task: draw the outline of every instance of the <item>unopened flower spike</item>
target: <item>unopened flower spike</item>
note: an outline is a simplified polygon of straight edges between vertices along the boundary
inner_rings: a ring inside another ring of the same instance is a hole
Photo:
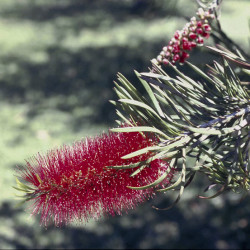
[[[153,60],[155,64],[160,65],[168,65],[169,63],[176,64],[177,62],[184,63],[189,56],[190,51],[197,46],[202,46],[204,42],[204,38],[209,38],[211,31],[210,21],[214,19],[214,14],[210,10],[206,11],[200,7],[197,12],[197,17],[192,17],[188,23],[184,27],[182,30],[177,30],[172,38],[169,42],[167,46],[164,46],[162,50],[158,56]]]
[[[97,219],[104,215],[119,215],[133,208],[138,204],[154,196],[155,192],[155,188],[150,188],[142,190],[135,190],[127,187],[142,187],[155,181],[167,171],[170,171],[164,181],[157,186],[168,186],[173,176],[173,171],[169,170],[169,165],[167,161],[161,160],[153,160],[151,163],[135,176],[131,177],[131,175],[137,168],[119,169],[109,168],[109,166],[122,166],[145,161],[154,155],[151,153],[147,153],[127,159],[122,159],[122,157],[132,152],[158,144],[158,139],[155,135],[136,132],[118,133],[111,132],[94,138],[88,138],[84,141],[78,142],[71,146],[65,146],[59,149],[51,150],[45,155],[38,154],[32,159],[27,162],[26,167],[18,169],[18,176],[21,181],[17,181],[17,189],[25,193],[23,199],[31,202],[32,214],[41,214],[41,223],[46,225],[51,221],[56,225],[60,225],[69,223],[75,220],[80,221],[87,221],[90,219]]]

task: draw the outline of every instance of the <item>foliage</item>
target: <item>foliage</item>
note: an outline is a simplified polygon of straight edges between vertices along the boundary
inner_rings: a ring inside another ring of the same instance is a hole
[[[115,90],[119,98],[117,102],[112,101],[118,108],[117,112],[121,119],[128,123],[132,119],[130,124],[134,128],[119,128],[111,130],[117,132],[154,132],[159,136],[160,142],[157,146],[143,149],[123,157],[128,158],[154,151],[154,156],[146,161],[130,165],[131,169],[140,165],[140,172],[145,168],[150,161],[159,158],[170,162],[171,168],[178,169],[181,175],[171,186],[157,190],[162,192],[179,189],[179,194],[175,203],[178,202],[185,188],[189,185],[197,171],[201,172],[207,176],[211,183],[205,190],[221,185],[220,189],[213,195],[209,197],[199,196],[203,198],[214,198],[227,189],[246,195],[250,191],[249,157],[250,143],[249,138],[250,108],[249,83],[245,86],[228,62],[230,61],[237,65],[237,70],[249,74],[250,65],[237,49],[237,55],[220,46],[210,49],[222,56],[222,62],[215,61],[213,67],[209,66],[210,72],[207,74],[191,63],[187,63],[203,80],[196,81],[184,74],[174,65],[178,60],[173,59],[172,64],[168,59],[166,64],[163,57],[174,58],[184,49],[183,37],[179,42],[179,32],[176,38],[168,45],[167,50],[163,49],[161,58],[152,61],[153,65],[150,73],[135,73],[147,92],[148,98],[140,94],[136,87],[122,75],[118,74],[119,85],[117,82]],[[224,44],[232,44],[231,40],[221,32],[216,7],[220,7],[221,1],[209,1],[213,3],[208,8],[211,13],[215,13],[218,31]],[[176,73],[173,78],[158,65],[162,63],[169,65]],[[193,26],[189,26],[182,32],[186,38],[193,34]],[[164,179],[160,177],[159,180],[136,189],[145,189],[156,185]],[[195,162],[190,168],[186,164],[188,158],[193,158]],[[178,51],[172,50],[172,43],[177,43]],[[199,29],[195,23],[194,30]],[[175,56],[168,56],[171,52]],[[138,173],[137,169],[134,174]]]
[[[224,50],[212,49],[224,56],[221,64],[216,62],[208,75],[192,64],[188,63],[191,69],[203,78],[202,82],[196,82],[180,71],[175,66],[171,65],[177,74],[176,78],[171,77],[158,66],[153,63],[153,72],[136,74],[148,93],[148,99],[141,95],[135,87],[123,76],[119,74],[118,79],[120,83],[116,87],[116,93],[120,99],[114,103],[118,108],[118,115],[127,122],[128,118],[144,126],[129,128],[118,128],[112,130],[118,132],[147,131],[157,133],[160,139],[160,144],[153,148],[146,148],[123,157],[127,158],[147,152],[155,152],[153,159],[157,158],[171,160],[170,166],[180,171],[180,176],[172,186],[157,191],[163,192],[173,189],[180,188],[180,194],[177,201],[182,194],[184,189],[190,182],[198,170],[210,178],[211,184],[208,189],[218,184],[222,185],[221,190],[209,198],[215,197],[228,188],[236,192],[248,192],[250,187],[249,162],[249,117],[250,108],[249,91],[241,82],[227,61],[226,57],[243,67],[250,69],[250,65],[245,60]],[[188,157],[195,158],[195,164],[190,167],[185,166]],[[141,189],[156,185],[157,182],[140,188]],[[178,167],[178,162],[181,162],[181,167]],[[131,169],[138,165],[131,165]]]

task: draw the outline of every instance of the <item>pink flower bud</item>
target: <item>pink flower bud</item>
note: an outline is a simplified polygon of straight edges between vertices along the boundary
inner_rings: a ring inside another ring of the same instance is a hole
[[[183,42],[182,46],[184,50],[191,50],[191,47],[189,42]]]
[[[163,51],[162,50],[160,54],[163,58],[165,56],[165,52]]]
[[[197,27],[193,26],[189,28],[190,31],[194,33],[195,31],[196,33],[196,28]]]
[[[196,22],[196,17],[193,17],[189,20],[192,22]]]
[[[185,36],[183,37],[188,36],[189,32],[189,31],[190,30],[186,29],[184,31],[183,29],[182,35]]]
[[[178,30],[177,30],[174,35],[174,37],[176,40],[179,39],[180,35],[180,31]]]
[[[194,48],[197,46],[196,42],[192,41],[191,43],[190,41],[190,45],[193,49]]]
[[[171,46],[167,46],[168,50],[168,51],[172,52],[173,51],[173,47]]]
[[[170,57],[171,54],[168,50],[165,54],[165,57],[168,57],[166,58]]]
[[[190,33],[189,36],[189,38],[193,40],[197,38],[197,35],[194,33]]]
[[[163,49],[164,52],[167,52],[168,48],[167,46],[164,46]]]
[[[197,14],[199,18],[204,19],[205,13],[203,9],[201,8],[199,8]]]
[[[203,34],[203,29],[201,28],[197,28],[196,30],[197,34]]]
[[[202,21],[198,21],[197,23],[197,27],[200,27],[198,28],[202,27],[203,23]]]
[[[160,64],[162,61],[162,56],[160,55],[157,56],[157,60]]]
[[[175,39],[172,38],[169,42],[168,45],[171,46],[175,43]]]
[[[210,36],[210,34],[205,32],[203,32],[202,36],[208,39]]]
[[[189,54],[187,52],[183,51],[179,61],[181,62],[179,63],[184,63],[185,61],[189,56]]]
[[[175,54],[173,58],[173,59],[175,62],[179,60],[180,59],[180,55],[179,54]]]
[[[179,53],[180,51],[180,46],[178,45],[174,45],[173,48],[173,53]]]
[[[208,24],[204,24],[203,27],[204,30],[208,32],[212,31],[211,30],[211,26]]]
[[[183,51],[181,57],[184,58],[188,58],[189,56],[189,54],[187,52]]]
[[[204,42],[203,38],[202,37],[198,37],[196,40],[196,41],[198,45],[202,45]]]
[[[165,57],[162,62],[163,62],[164,65],[168,65],[169,63],[169,62]]]
[[[188,42],[188,38],[184,37],[182,39],[183,44],[184,42]]]
[[[206,17],[210,17],[210,15],[209,11],[205,11],[207,12],[204,12],[204,16]]]

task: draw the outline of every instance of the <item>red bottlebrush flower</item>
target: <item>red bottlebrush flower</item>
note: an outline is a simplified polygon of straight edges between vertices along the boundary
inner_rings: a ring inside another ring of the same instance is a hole
[[[155,188],[151,188],[143,190],[136,190],[128,188],[127,186],[144,186],[158,179],[162,174],[166,172],[169,166],[167,162],[162,160],[154,160],[145,168],[135,176],[129,177],[136,169],[123,169],[117,170],[107,166],[126,165],[147,160],[153,153],[148,153],[128,159],[122,159],[121,157],[143,148],[157,144],[158,140],[155,136],[142,134],[138,132],[116,133],[111,132],[92,139],[88,138],[84,141],[77,142],[72,146],[65,146],[59,149],[51,150],[44,156],[39,154],[29,161],[27,161],[27,167],[18,171],[20,176],[34,192],[26,194],[33,203],[32,208],[32,214],[41,214],[41,223],[46,225],[50,221],[54,221],[55,225],[66,224],[75,220],[81,220],[88,221],[89,218],[97,219],[103,215],[111,215],[120,214],[133,208],[138,204],[152,197],[155,193]],[[170,171],[167,177],[161,185],[168,185],[173,176],[173,171]]]

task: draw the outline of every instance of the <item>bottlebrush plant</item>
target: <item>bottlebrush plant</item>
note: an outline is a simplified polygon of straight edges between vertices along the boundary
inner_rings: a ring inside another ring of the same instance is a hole
[[[25,200],[34,200],[32,214],[41,213],[41,222],[46,226],[49,221],[53,221],[55,225],[67,224],[75,219],[80,220],[88,221],[89,218],[98,218],[103,215],[111,215],[120,214],[134,207],[138,204],[155,195],[155,188],[149,188],[145,190],[136,190],[128,188],[128,186],[137,187],[158,180],[162,175],[165,177],[160,187],[168,186],[173,176],[174,170],[169,168],[168,162],[163,160],[158,159],[152,160],[154,153],[148,153],[127,159],[122,157],[134,151],[140,150],[146,147],[154,147],[158,142],[158,138],[151,134],[135,132],[123,133],[110,133],[92,138],[88,138],[84,141],[77,142],[72,146],[64,146],[59,149],[49,151],[47,155],[43,156],[39,154],[26,163],[27,167],[23,169],[18,170],[22,179],[26,181],[29,185],[22,184],[21,182],[17,181],[19,187],[17,189],[25,192]],[[147,159],[151,158],[149,165],[145,170],[135,175],[131,169],[123,169],[109,168],[109,166],[122,165],[126,165],[149,160]]]
[[[134,84],[130,83],[122,74],[118,74],[115,90],[118,97],[118,101],[110,101],[117,107],[117,113],[120,119],[118,128],[111,129],[109,133],[81,141],[71,146],[66,146],[49,151],[46,156],[38,154],[26,163],[26,167],[17,169],[18,176],[16,189],[25,193],[23,199],[31,202],[32,214],[41,214],[41,222],[46,225],[51,221],[58,225],[68,223],[74,220],[82,220],[86,221],[90,218],[98,218],[103,215],[110,215],[121,214],[133,208],[138,204],[152,197],[158,192],[165,192],[171,190],[178,190],[179,194],[174,204],[179,200],[185,189],[191,182],[197,171],[207,176],[211,183],[206,190],[216,187],[220,188],[215,194],[209,197],[200,196],[200,198],[214,198],[225,190],[229,190],[246,195],[250,189],[249,157],[250,153],[249,131],[250,117],[250,103],[249,82],[244,79],[249,79],[250,65],[247,61],[248,55],[233,43],[220,28],[217,11],[222,1],[214,1],[206,7],[201,1],[197,1],[205,9],[199,9],[198,18],[192,18],[182,31],[177,31],[168,45],[164,47],[157,59],[152,60],[152,69],[146,73],[135,73],[146,91],[146,95],[141,94]],[[201,44],[201,37],[207,37],[210,32],[212,37],[226,47],[235,50],[231,52],[219,44],[216,48],[208,47],[213,52],[222,57],[221,62],[215,61],[213,66],[209,66],[209,73],[205,72],[189,62],[185,63],[202,79],[197,82],[186,75],[174,64],[178,62],[184,63],[188,56],[187,52],[197,43]],[[175,72],[174,78],[164,71],[164,67]],[[187,165],[190,159],[194,159],[194,166]]]

